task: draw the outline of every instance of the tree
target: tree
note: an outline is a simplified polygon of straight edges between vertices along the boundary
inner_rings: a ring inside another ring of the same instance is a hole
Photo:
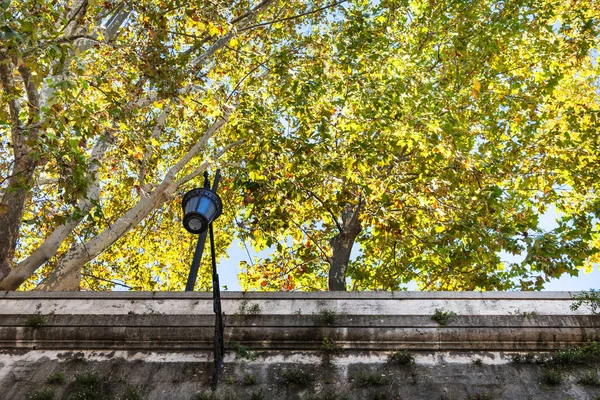
[[[190,240],[179,224],[179,199],[209,165],[225,169],[222,193],[228,213],[219,219],[219,250],[222,255],[235,235],[251,239],[257,248],[277,246],[272,257],[247,267],[241,277],[245,288],[274,289],[345,290],[348,278],[355,289],[396,289],[413,279],[427,289],[473,289],[540,288],[546,279],[598,263],[598,182],[596,169],[598,115],[597,66],[590,51],[598,47],[597,3],[525,2],[506,4],[502,2],[341,1],[328,3],[300,1],[231,1],[196,4],[174,0],[129,3],[81,1],[40,4],[34,1],[4,3],[0,71],[3,93],[0,120],[2,139],[0,174],[0,289],[33,288],[48,289],[109,288],[119,283],[136,289],[180,289],[184,281]],[[564,214],[558,230],[541,232],[537,217],[552,203]],[[502,265],[498,252],[527,253],[523,264]],[[362,254],[349,262],[357,242]],[[209,285],[205,275],[197,287]]]
[[[278,86],[271,100],[278,118],[280,135],[266,134],[251,154],[244,154],[245,168],[237,178],[247,209],[243,223],[257,250],[277,244],[272,256],[246,267],[240,276],[244,289],[346,290],[348,285],[354,289],[400,289],[411,280],[428,290],[541,289],[547,280],[598,264],[599,233],[598,160],[598,62],[598,5],[525,1],[515,3],[493,2],[382,2],[344,10],[345,17],[315,30],[301,53],[285,47],[279,54],[283,67],[269,74],[265,87]],[[562,214],[558,229],[546,233],[539,225],[539,218],[551,204]],[[501,261],[504,253],[526,256],[521,264]],[[349,261],[356,242],[361,246],[358,257]]]
[[[246,77],[259,72],[254,59],[266,56],[275,42],[295,28],[293,23],[270,33],[277,20],[295,20],[297,13],[318,16],[319,10],[301,2],[287,2],[282,6],[271,0],[258,2],[236,1],[202,4],[177,1],[103,2],[80,0],[47,3],[34,1],[2,2],[2,46],[0,50],[0,78],[3,89],[3,104],[1,108],[2,146],[0,220],[0,288],[14,290],[26,281],[42,289],[78,289],[82,274],[95,280],[81,284],[95,288],[116,278],[142,288],[165,277],[166,263],[154,260],[148,266],[151,278],[129,276],[117,267],[129,264],[115,249],[110,257],[90,263],[121,239],[123,246],[145,239],[127,235],[133,231],[157,234],[163,225],[176,221],[173,197],[192,185],[197,176],[239,142],[233,129],[223,129],[238,105],[250,101],[251,95],[239,96]],[[165,242],[181,242],[182,230],[172,226],[159,237]],[[175,270],[183,263],[165,251]],[[140,246],[130,256],[145,254]],[[112,274],[105,265],[113,264]],[[182,281],[171,279],[174,286]]]

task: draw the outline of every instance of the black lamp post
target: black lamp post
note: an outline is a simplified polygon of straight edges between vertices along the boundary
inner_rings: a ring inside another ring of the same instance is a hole
[[[208,231],[210,238],[212,265],[213,309],[215,313],[215,330],[214,359],[215,367],[213,371],[213,378],[212,387],[215,391],[222,369],[224,349],[223,335],[224,333],[223,314],[221,310],[219,278],[217,272],[213,228],[212,222],[222,213],[222,201],[216,193],[220,177],[220,170],[217,169],[212,188],[210,188],[210,182],[208,178],[208,172],[204,171],[204,188],[196,188],[186,193],[182,201],[184,215],[183,220],[183,225],[188,232],[200,235],[197,244],[185,291],[193,291]]]

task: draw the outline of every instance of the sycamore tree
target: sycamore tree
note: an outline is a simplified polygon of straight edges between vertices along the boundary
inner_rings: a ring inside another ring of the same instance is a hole
[[[272,255],[245,266],[239,276],[244,289],[356,290],[397,290],[414,280],[424,290],[541,289],[549,279],[590,269],[598,263],[600,202],[598,181],[600,104],[597,53],[599,37],[600,11],[598,2],[481,1],[477,2],[380,1],[341,10],[339,16],[312,29],[303,48],[283,47],[276,58],[281,67],[273,70],[262,83],[272,92],[265,114],[278,115],[268,134],[260,136],[252,152],[242,154],[243,167],[236,175],[240,201],[247,206],[239,224],[256,249],[272,248]],[[559,211],[558,228],[546,233],[540,226],[540,217],[551,204]],[[504,262],[507,253],[524,257],[523,262]],[[359,255],[350,262],[353,248]]]
[[[226,1],[192,2],[177,0],[105,1],[86,0],[2,2],[0,61],[0,289],[35,288],[49,290],[104,289],[119,285],[146,290],[183,288],[194,239],[181,228],[179,203],[183,192],[200,184],[199,177],[210,166],[225,169],[221,193],[226,211],[217,224],[218,252],[223,255],[234,237],[252,241],[256,248],[273,247],[273,256],[245,267],[240,277],[245,289],[321,290],[396,289],[413,279],[426,289],[475,289],[540,288],[546,279],[590,267],[598,260],[598,108],[598,68],[593,51],[598,48],[598,6],[597,2],[539,1],[500,2],[370,1]],[[562,212],[558,230],[541,232],[538,218],[550,204]],[[500,251],[527,255],[522,264],[503,264],[498,255]],[[210,280],[203,274],[197,288],[207,288]],[[359,248],[360,256],[350,263],[351,250]]]
[[[82,0],[46,2],[33,1],[2,1],[1,8],[0,83],[3,91],[0,112],[0,289],[37,288],[51,290],[112,287],[114,279],[134,289],[181,288],[188,260],[190,236],[181,229],[178,204],[181,193],[199,183],[197,178],[210,165],[217,165],[223,155],[243,142],[234,125],[239,114],[257,95],[244,82],[247,77],[268,72],[262,65],[279,41],[294,39],[297,22],[321,19],[330,7],[301,1],[243,1],[190,2],[177,0],[153,1],[106,1]],[[222,251],[231,239],[226,217],[218,248]]]

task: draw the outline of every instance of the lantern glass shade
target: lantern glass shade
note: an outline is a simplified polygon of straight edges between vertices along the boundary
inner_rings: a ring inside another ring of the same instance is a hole
[[[184,215],[183,222],[184,228],[189,232],[195,234],[200,234],[205,232],[208,228],[209,224],[213,222],[222,212],[222,202],[220,198],[216,193],[209,189],[202,188],[198,188],[190,191],[185,194],[182,203]]]

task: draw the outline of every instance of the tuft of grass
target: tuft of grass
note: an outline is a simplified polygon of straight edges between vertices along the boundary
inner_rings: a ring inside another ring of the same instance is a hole
[[[75,387],[76,389],[73,397],[71,398],[74,400],[98,400],[102,399],[102,392],[103,378],[96,373],[92,372],[86,374],[80,375],[75,376]]]
[[[26,326],[36,329],[40,328],[44,326],[46,322],[44,316],[38,313],[39,314],[28,315],[25,321]]]
[[[236,355],[236,359],[244,359],[252,361],[256,360],[258,356],[258,354],[254,351],[249,350],[247,346],[241,345],[240,343],[236,342],[232,342],[231,345]]]
[[[323,337],[321,346],[321,350],[324,354],[329,355],[338,355],[342,353],[343,349],[342,347],[338,346],[335,340],[328,337]]]
[[[593,372],[592,371],[588,371],[585,375],[579,377],[578,379],[578,383],[588,386],[596,386],[596,387],[600,386],[600,380],[597,375]]]
[[[375,373],[366,373],[358,376],[356,380],[357,384],[362,387],[381,386],[386,384],[387,382],[386,378],[383,375]]]
[[[54,389],[50,388],[46,388],[41,390],[37,391],[28,397],[28,399],[33,400],[53,400],[55,395]]]
[[[406,366],[414,364],[414,356],[411,354],[406,350],[398,350],[394,352],[388,357],[388,362],[391,363],[399,365]]]
[[[433,320],[444,326],[447,325],[450,320],[451,317],[456,315],[456,313],[452,311],[446,311],[443,309],[436,309],[434,315],[430,317]]]
[[[289,369],[282,372],[282,377],[286,384],[299,385],[306,385],[313,382],[315,379],[313,375],[309,372],[303,369],[297,368],[292,368],[294,369]]]
[[[319,314],[321,318],[326,325],[333,325],[336,321],[337,314],[334,310],[324,309],[319,311]]]
[[[142,398],[141,394],[137,389],[133,387],[128,387],[124,395],[123,400],[142,400]]]
[[[243,380],[243,384],[247,386],[255,385],[257,381],[257,379],[256,375],[252,374],[249,374],[245,375]]]
[[[65,377],[64,372],[57,372],[57,373],[50,375],[46,378],[46,383],[51,384],[60,384],[64,383],[65,379]]]
[[[563,376],[560,371],[557,370],[552,368],[545,368],[543,371],[542,382],[546,384],[556,386],[556,385],[560,385],[563,381]]]

